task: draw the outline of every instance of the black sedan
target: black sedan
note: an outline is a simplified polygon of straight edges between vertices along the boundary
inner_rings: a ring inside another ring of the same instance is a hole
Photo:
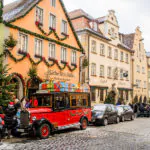
[[[100,105],[95,105],[92,110],[92,120],[91,120],[93,124],[97,125],[101,124],[105,126],[110,123],[119,123],[120,119],[118,115],[117,111],[114,105],[108,104],[98,104]]]
[[[127,120],[134,120],[134,113],[131,107],[127,105],[119,105],[121,106],[117,106],[117,109],[120,110],[119,108],[122,108],[123,110],[122,114],[121,112],[121,117],[120,117],[122,121]]]

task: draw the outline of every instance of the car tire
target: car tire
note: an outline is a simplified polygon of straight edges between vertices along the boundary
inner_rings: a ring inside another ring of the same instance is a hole
[[[116,119],[116,123],[117,125],[120,121],[119,117],[117,117]]]
[[[107,126],[108,124],[108,119],[106,118],[104,118],[103,122],[103,126]]]
[[[131,120],[134,120],[134,115],[132,115],[131,118]]]
[[[85,130],[87,128],[88,124],[88,122],[86,118],[81,119],[81,120],[80,124],[81,122],[80,128],[81,130]]]
[[[51,130],[49,125],[45,123],[41,125],[37,130],[37,136],[42,139],[47,139],[49,137]]]
[[[124,122],[125,121],[125,117],[123,116],[122,115],[121,122]]]

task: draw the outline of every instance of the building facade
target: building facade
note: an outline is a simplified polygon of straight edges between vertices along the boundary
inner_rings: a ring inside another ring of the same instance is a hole
[[[115,94],[115,102],[119,101],[127,103],[131,102],[133,94],[132,87],[132,73],[131,75],[132,65],[131,56],[134,51],[132,50],[120,40],[119,31],[119,27],[115,13],[112,9],[109,11],[108,15],[96,19],[92,17],[81,9],[70,12],[69,14],[77,34],[85,51],[85,58],[82,60],[82,64],[84,64],[84,60],[88,58],[89,66],[81,69],[81,83],[89,83],[91,90],[91,97],[92,105],[100,103],[104,103],[107,96],[113,91]]]
[[[143,40],[144,40],[142,36],[142,32],[141,32],[139,27],[138,27],[135,29],[135,33],[129,34],[120,34],[120,38],[123,43],[129,47],[130,47],[130,49],[134,50],[134,52],[132,56],[132,66],[133,84],[132,82],[133,88],[133,101],[137,102],[146,102],[148,99],[148,71],[147,60],[146,51],[144,47],[144,43]]]
[[[148,78],[148,102],[150,102],[150,52],[147,52],[147,64],[148,72],[147,70]]]
[[[3,1],[1,1],[1,10],[3,10],[3,15],[1,16],[0,30],[1,34],[0,43],[0,47],[1,57],[3,56],[5,64],[9,64],[10,69],[9,74],[13,74],[13,78],[12,82],[17,82],[17,96],[20,100],[24,95],[29,94],[29,95],[37,90],[40,82],[47,80],[61,81],[69,83],[79,83],[79,58],[83,51],[83,49],[80,43],[69,18],[62,0],[18,0],[14,2],[3,7]],[[1,46],[4,44],[4,40],[9,38],[11,34],[18,44],[10,50],[8,44],[5,48]],[[29,76],[29,71],[32,71],[33,67],[37,69],[37,75],[34,79]],[[5,56],[3,55],[5,52]]]

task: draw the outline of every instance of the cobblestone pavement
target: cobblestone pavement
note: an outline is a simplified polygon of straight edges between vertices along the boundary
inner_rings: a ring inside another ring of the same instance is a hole
[[[134,121],[130,121],[118,124],[109,125],[106,127],[100,126],[96,126],[98,127],[92,126],[88,127],[88,129],[83,131],[76,129],[68,130],[59,132],[52,136],[48,139],[44,140],[30,139],[23,138],[19,139],[16,139],[4,140],[4,145],[0,146],[0,150],[54,150],[150,150],[150,118],[139,118]]]

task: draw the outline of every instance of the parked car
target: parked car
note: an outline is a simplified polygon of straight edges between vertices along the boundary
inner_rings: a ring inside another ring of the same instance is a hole
[[[116,107],[118,114],[119,117],[121,122],[124,122],[125,120],[124,115],[124,111],[123,107],[117,106]]]
[[[92,117],[91,122],[96,125],[97,125],[101,124],[105,126],[110,123],[119,123],[120,121],[117,111],[114,105],[108,104],[98,104],[100,105],[95,105],[92,110]]]
[[[134,113],[131,107],[127,105],[119,105],[121,106],[117,106],[117,108],[118,110],[122,108],[123,110],[122,116],[121,114],[123,120],[134,120]]]

